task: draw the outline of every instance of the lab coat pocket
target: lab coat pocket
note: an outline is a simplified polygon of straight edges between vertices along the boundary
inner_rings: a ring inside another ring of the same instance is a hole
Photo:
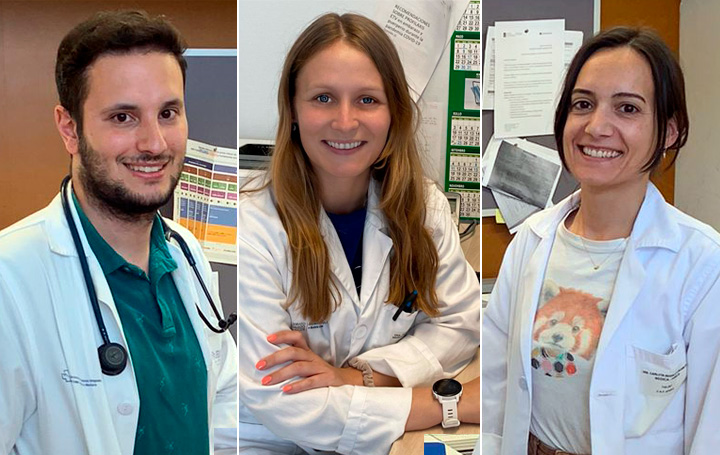
[[[657,423],[656,431],[675,431],[678,426],[682,429],[682,415],[683,403],[676,401],[673,406],[679,412],[671,412],[661,417],[679,390],[684,389],[684,384],[686,377],[686,355],[684,343],[674,343],[667,354],[659,354],[633,346],[627,346],[627,372],[625,420],[625,429],[626,437],[639,437],[643,435]]]
[[[402,310],[395,321],[393,317],[399,308],[394,305],[387,304],[385,311],[388,313],[385,318],[386,324],[389,324],[389,329],[386,333],[391,334],[391,338],[387,344],[395,343],[404,337],[412,327],[419,312],[417,310],[410,313],[403,311]]]

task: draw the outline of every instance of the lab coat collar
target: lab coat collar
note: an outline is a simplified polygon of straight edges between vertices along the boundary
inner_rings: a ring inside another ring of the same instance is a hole
[[[362,308],[370,298],[381,276],[384,265],[392,249],[392,240],[386,233],[386,219],[379,206],[381,187],[381,183],[371,179],[368,190],[367,203],[367,212],[363,235],[363,261],[361,295],[357,296],[351,270],[338,236],[330,220],[325,211],[321,209],[320,220],[320,229],[328,247],[332,272],[338,283],[355,304]]]
[[[673,207],[666,203],[659,191],[652,183],[648,183],[645,196],[633,226],[628,242],[627,248],[620,265],[613,293],[599,342],[596,357],[596,363],[601,359],[607,346],[640,292],[645,281],[646,269],[638,250],[649,248],[665,248],[676,252],[680,249],[682,242],[681,229]],[[526,281],[532,288],[527,290],[535,297],[524,304],[532,307],[522,313],[529,315],[522,327],[522,337],[529,342],[521,344],[522,357],[528,361],[522,367],[529,378],[529,360],[531,333],[537,306],[537,300],[557,228],[568,212],[578,206],[580,199],[580,190],[562,201],[552,208],[528,219],[528,225],[532,232],[539,237],[538,248],[529,259],[527,271],[543,271],[537,275],[537,280],[530,279]]]
[[[51,251],[56,254],[76,259],[79,255],[76,248],[62,207],[61,194],[59,193],[47,208],[49,212],[46,218],[48,244]],[[99,304],[107,306],[119,326],[119,317],[108,285],[101,267],[94,255],[88,242],[77,212],[71,198],[72,183],[68,185],[67,196],[69,200],[69,207],[83,247],[85,255],[88,260],[88,265],[95,289]],[[122,342],[126,345],[123,333]]]
[[[630,235],[628,249],[651,247],[666,248],[677,252],[681,246],[682,240],[680,228],[677,221],[672,215],[674,209],[667,204],[659,191],[652,183],[648,183],[644,199]],[[554,237],[558,225],[569,211],[577,207],[580,202],[580,190],[579,190],[548,210],[546,214],[533,216],[528,221],[529,228],[539,237],[543,239]]]
[[[360,301],[363,306],[370,300],[384,269],[385,264],[389,257],[393,247],[393,242],[387,232],[387,222],[385,216],[380,207],[381,183],[372,178],[368,191],[368,211],[363,236],[363,260],[362,283]]]
[[[69,226],[65,217],[61,199],[64,196],[59,192],[50,204],[46,209],[49,213],[45,220],[47,227],[47,236],[50,250],[55,253],[64,256],[78,257],[78,253],[73,242]],[[72,200],[72,181],[67,189],[66,196],[68,199],[69,207],[76,227],[77,227],[80,238],[86,257],[90,257],[91,249],[86,237],[78,214]]]
[[[210,323],[217,323],[209,303],[201,304],[198,290],[194,283],[189,264],[180,247],[171,242],[167,242],[167,247],[170,255],[178,266],[175,270],[171,272],[177,291],[181,298],[189,319],[192,325],[204,358],[206,367],[206,371],[210,372],[210,367],[212,363],[212,359],[205,330],[209,330],[205,326],[198,314],[197,307],[201,308],[203,312],[209,319]],[[210,291],[214,288],[211,284],[206,282],[206,285]],[[208,392],[208,400],[212,398],[209,390]],[[171,229],[178,230],[176,226],[171,226]],[[195,257],[196,261],[200,263],[199,258]],[[171,221],[166,220],[169,226]],[[218,307],[222,306],[217,302]],[[196,252],[192,253],[197,256]],[[220,307],[217,311],[221,311]]]

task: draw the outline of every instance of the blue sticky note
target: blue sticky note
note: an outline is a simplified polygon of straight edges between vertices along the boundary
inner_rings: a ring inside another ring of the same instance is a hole
[[[446,453],[444,444],[439,442],[424,442],[424,455],[445,455]]]

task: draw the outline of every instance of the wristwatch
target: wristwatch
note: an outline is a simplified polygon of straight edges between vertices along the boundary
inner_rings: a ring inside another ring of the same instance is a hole
[[[457,381],[453,379],[442,379],[435,382],[432,388],[434,397],[439,401],[442,406],[443,412],[442,428],[447,428],[458,427],[460,423],[458,416],[457,406],[463,390],[461,384]]]

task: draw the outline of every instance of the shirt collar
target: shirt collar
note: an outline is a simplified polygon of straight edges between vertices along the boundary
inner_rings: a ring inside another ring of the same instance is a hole
[[[138,268],[128,262],[111,247],[97,231],[84,212],[73,191],[72,198],[88,242],[106,276],[125,266],[132,268]],[[158,215],[156,215],[151,229],[150,246],[149,276],[152,281],[160,278],[164,273],[171,272],[177,268],[177,264],[170,254],[165,240],[163,227]]]
[[[160,215],[156,215],[153,224],[151,232],[150,259],[150,264],[149,268],[151,281],[157,280],[164,274],[174,271],[178,266],[176,262],[170,253],[167,242],[165,238],[165,233],[160,219]]]
[[[629,240],[635,247],[657,247],[666,248],[676,251],[681,247],[682,238],[678,222],[673,215],[676,210],[667,204],[659,191],[650,181],[647,186],[645,196],[631,232]],[[580,190],[566,198],[555,206],[532,216],[528,220],[529,227],[539,238],[546,238],[553,235],[559,223],[567,213],[579,205],[580,201]]]

